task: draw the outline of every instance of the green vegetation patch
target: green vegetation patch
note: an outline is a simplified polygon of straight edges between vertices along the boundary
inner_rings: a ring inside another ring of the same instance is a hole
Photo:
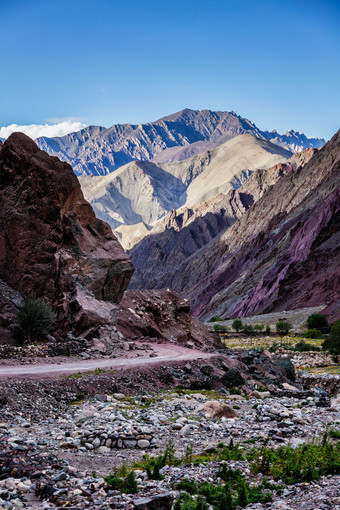
[[[251,462],[252,471],[255,475],[259,473],[272,476],[275,481],[280,479],[287,484],[292,484],[317,480],[322,476],[340,474],[340,444],[329,441],[327,433],[326,433],[321,441],[316,441],[302,445],[297,448],[293,448],[289,446],[282,446],[276,450],[268,448],[264,445],[261,449],[254,449],[249,453],[248,458]]]

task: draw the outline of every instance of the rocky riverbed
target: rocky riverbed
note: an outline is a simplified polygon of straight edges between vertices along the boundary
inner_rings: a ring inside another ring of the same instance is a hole
[[[340,396],[331,397],[322,389],[301,390],[286,383],[286,387],[275,393],[255,391],[248,397],[223,391],[168,390],[145,394],[101,394],[89,400],[74,403],[61,413],[56,409],[45,418],[31,420],[18,411],[14,413],[6,406],[2,406],[2,422],[0,426],[0,439],[1,449],[0,504],[2,508],[75,508],[79,509],[106,508],[170,508],[179,493],[176,489],[177,482],[186,479],[219,483],[217,475],[221,463],[213,460],[195,465],[190,460],[192,455],[212,451],[218,444],[239,443],[242,450],[260,447],[266,442],[267,447],[277,448],[281,445],[290,445],[295,448],[306,442],[321,437],[328,428],[340,432]],[[339,475],[332,475],[313,482],[287,486],[279,483],[273,494],[273,503],[248,505],[248,509],[340,509]],[[149,480],[145,469],[138,467],[135,472],[139,493],[132,495],[109,489],[104,479],[114,468],[139,462],[147,455],[158,456],[172,440],[174,446],[175,456],[187,459],[181,466],[165,466],[161,471],[163,480]],[[233,469],[238,469],[253,484],[260,483],[262,477],[253,475],[248,461],[231,461],[227,464]]]

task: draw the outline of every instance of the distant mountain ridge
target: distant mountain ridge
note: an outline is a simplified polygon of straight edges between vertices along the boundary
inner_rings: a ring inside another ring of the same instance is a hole
[[[134,160],[149,161],[156,157],[155,162],[163,163],[179,161],[192,157],[227,141],[241,134],[250,134],[259,138],[267,140],[292,152],[298,152],[311,147],[317,148],[324,145],[325,140],[320,138],[307,138],[304,134],[291,130],[282,135],[274,131],[261,131],[256,125],[233,112],[216,112],[208,110],[198,111],[187,109],[181,111],[153,122],[142,124],[118,124],[108,128],[97,126],[89,126],[77,132],[60,137],[51,138],[43,137],[39,138],[35,141],[41,149],[71,164],[77,175],[105,175]]]

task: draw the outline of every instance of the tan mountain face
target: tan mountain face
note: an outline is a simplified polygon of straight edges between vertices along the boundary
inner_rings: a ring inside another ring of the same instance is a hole
[[[152,162],[135,161],[106,176],[81,176],[80,181],[85,197],[91,204],[99,217],[109,222],[113,229],[117,229],[121,226],[132,225],[132,228],[121,228],[117,231],[123,235],[122,241],[125,246],[132,242],[131,235],[140,235],[147,232],[156,221],[163,217],[171,210],[183,207],[189,207],[207,200],[220,193],[226,194],[229,190],[239,188],[256,168],[268,168],[280,162],[285,162],[291,153],[268,142],[249,135],[241,135],[210,151],[181,162],[157,165]]]
[[[238,190],[232,190],[225,194],[220,194],[191,208],[185,207],[170,211],[164,218],[160,219],[150,231],[141,231],[138,238],[135,230],[136,239],[126,246],[134,262],[136,270],[131,281],[130,286],[134,288],[149,287],[161,288],[171,286],[176,274],[180,274],[182,266],[190,259],[195,257],[196,252],[210,243],[239,219],[255,202],[261,198],[268,188],[276,183],[281,178],[307,163],[317,149],[308,149],[302,153],[294,155],[286,162],[277,164],[269,169],[257,169]],[[132,229],[132,226],[120,228]]]

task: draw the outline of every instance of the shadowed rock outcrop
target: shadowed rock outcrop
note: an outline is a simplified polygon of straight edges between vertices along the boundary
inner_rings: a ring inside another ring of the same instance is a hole
[[[134,270],[131,262],[107,224],[96,218],[91,206],[84,199],[79,183],[70,166],[40,150],[34,142],[22,133],[13,133],[0,148],[0,278],[17,291],[25,295],[32,291],[38,296],[43,296],[57,311],[59,329],[63,331],[72,329],[76,335],[82,334],[90,337],[97,333],[101,326],[115,324],[118,305]]]

